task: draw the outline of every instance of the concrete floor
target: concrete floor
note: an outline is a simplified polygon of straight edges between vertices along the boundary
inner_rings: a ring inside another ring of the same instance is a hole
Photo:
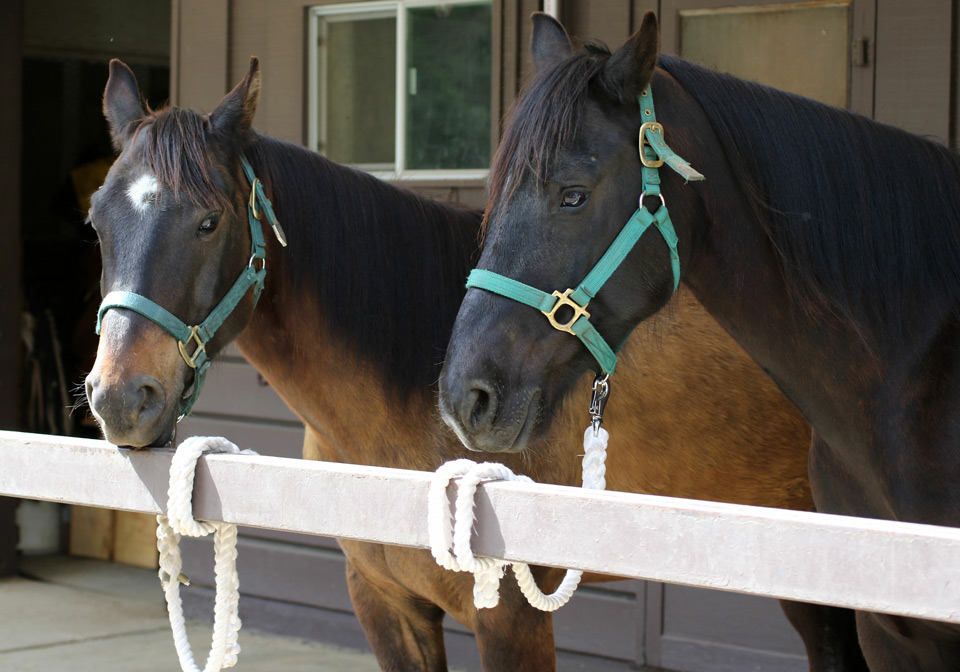
[[[47,672],[51,670],[69,670],[73,672],[168,672],[179,669],[160,585],[155,572],[107,562],[64,556],[22,557],[20,577],[0,579],[0,669],[4,672]],[[246,628],[240,632],[241,653],[235,669],[239,672],[363,672],[376,672],[379,668],[372,655],[344,650],[322,644],[256,633]],[[188,630],[196,661],[202,666],[210,646],[211,625],[192,621]]]

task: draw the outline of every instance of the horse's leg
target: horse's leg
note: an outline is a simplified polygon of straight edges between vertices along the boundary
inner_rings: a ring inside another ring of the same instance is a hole
[[[346,566],[348,588],[356,615],[366,635],[381,668],[385,672],[445,672],[447,668],[442,626],[444,612],[437,606],[413,595],[397,584],[388,585],[381,581],[369,581],[348,558]]]
[[[355,613],[382,670],[389,672],[445,672],[447,668],[442,627],[443,612],[439,607],[398,584],[394,578],[382,545],[340,540],[339,543],[346,556],[346,574],[348,587]],[[308,428],[305,432],[303,450],[304,459],[333,459],[335,455],[317,434]]]
[[[952,672],[960,669],[960,634],[957,627],[943,623],[869,612],[857,612],[856,620],[862,648],[872,672]]]
[[[868,668],[859,645],[854,611],[847,609],[785,600],[781,600],[780,605],[789,621],[802,638],[807,654],[810,672],[867,672]]]
[[[876,613],[857,611],[856,616],[857,633],[863,655],[871,672],[954,672],[960,669],[960,627],[944,623]],[[811,440],[810,463],[811,485],[818,510],[848,514],[856,509],[856,503],[849,501],[858,491],[854,477],[846,472],[836,453],[815,430]]]
[[[556,668],[552,620],[552,615],[530,606],[521,592],[511,572],[506,573],[500,585],[500,602],[496,608],[477,610],[475,632],[484,672],[548,672]],[[562,576],[562,572],[533,567],[538,584],[545,593],[555,590]]]

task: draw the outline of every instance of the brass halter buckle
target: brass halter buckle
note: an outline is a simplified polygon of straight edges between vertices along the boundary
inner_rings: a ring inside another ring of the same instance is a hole
[[[658,168],[664,164],[664,160],[660,158],[653,160],[647,159],[644,150],[644,146],[650,144],[644,133],[649,130],[653,133],[659,135],[662,139],[664,136],[664,130],[662,125],[656,122],[644,122],[640,128],[638,141],[639,149],[639,156],[643,165],[650,168]]]
[[[178,340],[178,344],[181,356],[189,367],[195,369],[197,368],[196,361],[201,352],[205,352],[205,344],[198,336],[199,325],[189,327],[190,334],[186,342]],[[187,354],[186,347],[192,339],[198,345],[191,356]]]
[[[252,185],[249,201],[249,207],[254,218],[259,221],[261,220],[261,213],[257,207],[257,185],[260,182],[258,178],[254,178]]]
[[[568,297],[575,290],[571,289],[567,289],[562,294],[555,290],[552,295],[558,300],[550,311],[541,311],[547,318],[550,323],[555,329],[576,335],[572,327],[581,316],[589,319],[590,315],[585,306],[581,306]],[[564,325],[556,321],[555,313],[563,306],[568,306],[574,311],[574,315]]]

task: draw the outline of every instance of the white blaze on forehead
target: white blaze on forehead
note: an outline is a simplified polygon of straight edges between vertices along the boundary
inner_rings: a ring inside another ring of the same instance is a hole
[[[130,184],[127,189],[127,195],[133,206],[138,213],[144,213],[150,206],[159,188],[158,182],[152,174],[146,173]]]

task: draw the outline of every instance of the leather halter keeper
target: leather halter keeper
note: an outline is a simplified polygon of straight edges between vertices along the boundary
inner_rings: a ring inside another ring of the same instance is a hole
[[[190,396],[181,398],[178,421],[189,414],[200,394],[210,362],[206,349],[208,343],[251,288],[254,292],[254,307],[258,301],[264,285],[266,272],[265,255],[266,247],[260,219],[265,215],[281,245],[286,246],[286,238],[260,182],[246,158],[241,156],[241,163],[244,173],[251,185],[251,193],[248,203],[248,220],[251,237],[251,256],[249,262],[228,292],[202,323],[190,327],[160,305],[148,298],[132,292],[122,291],[112,291],[105,296],[98,311],[96,333],[100,335],[102,318],[106,311],[113,308],[132,310],[149,319],[171,334],[177,341],[181,356],[187,365],[194,370],[193,390]],[[259,259],[260,267],[255,266]]]
[[[541,311],[555,329],[572,334],[581,340],[597,361],[603,374],[613,374],[617,361],[616,350],[612,349],[589,321],[590,314],[587,310],[590,301],[619,266],[646,230],[653,225],[659,230],[670,250],[675,292],[680,279],[680,269],[676,235],[660,188],[659,167],[665,163],[688,181],[705,179],[703,175],[698,172],[666,145],[662,126],[656,122],[651,87],[647,86],[638,97],[642,122],[638,136],[639,152],[642,165],[643,190],[639,199],[639,207],[601,258],[576,289],[568,289],[550,294],[528,285],[485,269],[474,269],[468,277],[466,287],[483,289],[512,299]],[[660,197],[661,205],[652,215],[644,204],[644,198],[649,197]],[[557,311],[565,305],[573,310],[572,318],[562,323],[556,319]]]

